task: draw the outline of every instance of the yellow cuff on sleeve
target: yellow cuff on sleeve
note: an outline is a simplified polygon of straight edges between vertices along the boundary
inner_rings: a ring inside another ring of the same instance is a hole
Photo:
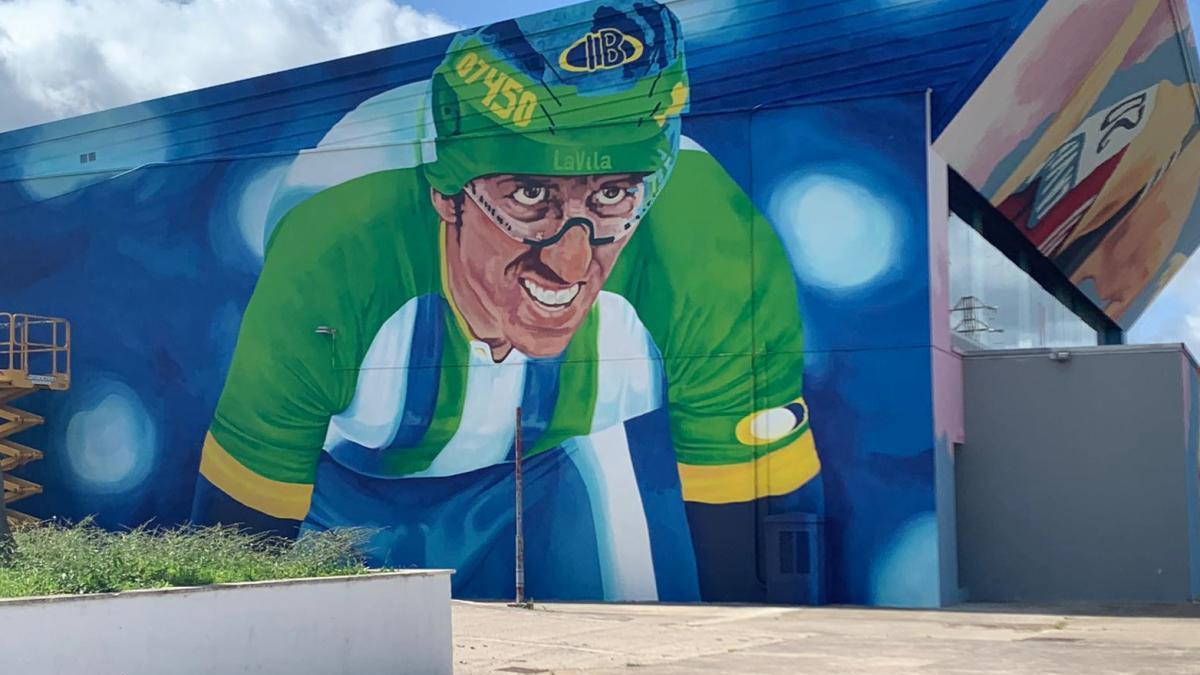
[[[243,505],[260,512],[277,518],[303,520],[309,509],[313,491],[313,485],[281,482],[266,478],[248,469],[222,447],[209,432],[204,442],[200,467],[200,473],[215,486]]]
[[[755,499],[786,494],[800,488],[819,474],[820,464],[811,429],[807,429],[790,444],[755,460],[736,464],[712,465],[678,464],[684,501],[712,504],[724,504],[750,501]]]

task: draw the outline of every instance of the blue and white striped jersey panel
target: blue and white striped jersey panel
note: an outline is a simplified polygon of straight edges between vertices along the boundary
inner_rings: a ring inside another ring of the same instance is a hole
[[[323,448],[328,451],[345,439],[368,448],[385,448],[395,437],[406,402],[406,368],[410,354],[419,298],[414,298],[405,304],[382,325],[373,340],[362,362],[352,403],[345,410],[330,419]]]
[[[347,408],[330,419],[323,448],[328,452],[351,446],[366,451],[396,451],[397,432],[404,422],[408,390],[416,377],[440,378],[441,367],[408,368],[415,335],[424,335],[442,330],[440,313],[419,311],[423,298],[413,298],[388,319],[374,337],[361,365],[354,397]],[[555,396],[556,388],[524,387],[532,361],[514,349],[502,363],[493,363],[488,346],[481,342],[471,342],[467,380],[459,427],[428,468],[411,476],[429,477],[461,474],[507,460],[515,437],[514,410],[519,406],[540,410],[553,410],[556,401],[528,401],[525,396]],[[631,304],[620,295],[601,291],[598,300],[599,320],[597,349],[599,362],[582,366],[596,368],[597,398],[593,415],[593,431],[601,431],[659,408],[664,400],[661,365],[656,347]],[[418,325],[423,319],[437,325]]]
[[[567,442],[565,449],[584,483],[591,509],[605,599],[628,601],[658,601],[658,590],[647,516],[631,457],[628,436],[623,422]]]
[[[522,402],[527,359],[524,355],[513,349],[500,364],[493,362],[489,346],[481,342],[472,342],[470,346],[469,367],[460,425],[452,437],[426,470],[410,475],[418,477],[446,476],[464,473],[505,461],[515,438],[515,417],[513,413]]]
[[[664,402],[663,381],[661,357],[651,337],[627,299],[620,295],[601,291],[597,300],[600,322],[598,328],[598,350],[597,397],[593,416],[592,433],[600,431],[659,408]]]

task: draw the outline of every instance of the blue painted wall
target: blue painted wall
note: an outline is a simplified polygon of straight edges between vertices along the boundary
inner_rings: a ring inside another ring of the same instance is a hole
[[[761,234],[784,249],[803,322],[803,353],[789,356],[752,346],[747,377],[761,378],[772,359],[803,360],[803,391],[821,464],[820,487],[715,508],[688,502],[697,556],[725,542],[747,542],[724,552],[743,579],[717,589],[701,577],[701,599],[762,599],[764,571],[759,530],[765,515],[818,510],[828,522],[829,601],[926,607],[940,603],[931,386],[929,244],[926,229],[926,119],[943,126],[1041,3],[1010,0],[986,2],[718,2],[683,0],[667,4],[681,20],[691,88],[690,109],[683,117],[684,152],[707,152],[770,226]],[[69,318],[74,324],[75,383],[68,394],[38,394],[30,404],[50,421],[21,440],[47,451],[47,460],[22,468],[22,475],[46,485],[46,494],[21,503],[36,516],[75,519],[94,514],[105,527],[184,522],[191,518],[200,454],[238,342],[239,325],[263,270],[265,241],[291,207],[334,185],[381,170],[419,164],[409,84],[427,80],[450,46],[449,36],[0,136],[0,229],[7,263],[0,265],[0,307]],[[627,10],[636,4],[595,2],[538,16],[534,23],[574,36],[582,20],[611,4]],[[697,259],[695,265],[736,270],[766,259],[766,238],[729,258]],[[352,121],[362,133],[333,153],[333,143]],[[749,215],[729,227],[754,229],[761,216]],[[765,291],[752,285],[746,303],[762,304]],[[607,592],[579,590],[578,597],[622,597]],[[702,228],[695,237],[720,236]]]

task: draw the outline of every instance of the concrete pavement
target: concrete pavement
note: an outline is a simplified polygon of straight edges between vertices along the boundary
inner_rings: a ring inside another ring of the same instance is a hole
[[[1200,674],[1200,606],[1140,607],[1081,606],[1036,609],[1001,606],[966,605],[945,611],[914,611],[831,607],[801,608],[764,606],[539,604],[530,609],[456,601],[453,608],[456,673],[665,673],[790,673],[887,674],[1108,673]]]

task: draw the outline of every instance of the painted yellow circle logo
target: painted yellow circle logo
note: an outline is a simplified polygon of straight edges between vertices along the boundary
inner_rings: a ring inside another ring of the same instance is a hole
[[[754,446],[773,443],[783,439],[802,429],[807,428],[808,416],[806,404],[799,398],[783,406],[755,412],[741,419],[736,426],[735,434],[739,442],[748,446]]]
[[[616,68],[635,61],[641,57],[645,48],[641,41],[614,28],[605,28],[598,31],[589,33],[581,37],[560,53],[559,64],[564,70],[572,72],[593,72],[599,70]]]

